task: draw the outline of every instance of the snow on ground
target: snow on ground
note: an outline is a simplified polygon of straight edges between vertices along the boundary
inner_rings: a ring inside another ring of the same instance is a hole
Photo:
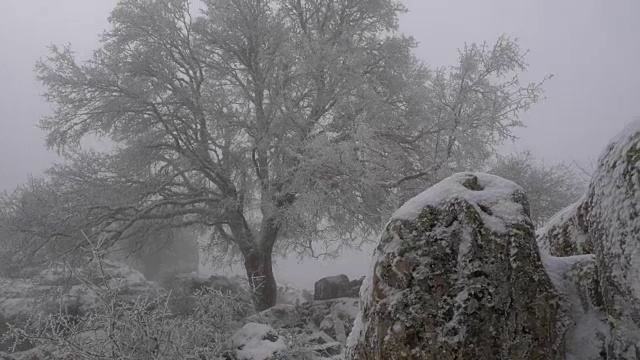
[[[556,289],[561,295],[566,304],[571,321],[566,336],[566,349],[567,355],[566,360],[598,360],[602,359],[600,352],[604,349],[606,340],[609,334],[606,315],[589,303],[586,292],[595,266],[595,257],[591,255],[582,255],[563,257],[555,257],[542,252],[541,257],[545,269]]]
[[[235,349],[237,360],[265,360],[279,352],[286,350],[287,347],[284,341],[277,333],[274,329],[267,325],[256,323],[247,323],[231,337],[231,346]]]
[[[72,270],[60,265],[55,265],[29,278],[22,278],[10,279],[0,278],[0,316],[7,318],[13,318],[23,315],[30,315],[42,311],[46,311],[47,306],[60,300],[67,305],[77,305],[80,311],[85,312],[96,307],[99,302],[98,294],[89,286],[77,280],[74,274],[78,274],[90,283],[95,280],[95,272],[76,269]],[[156,288],[154,284],[147,281],[141,273],[123,264],[111,261],[104,261],[103,266],[107,283],[114,289],[118,289],[123,293],[136,295],[146,293]]]

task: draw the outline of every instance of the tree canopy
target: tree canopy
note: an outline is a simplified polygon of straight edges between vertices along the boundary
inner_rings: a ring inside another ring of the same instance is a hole
[[[194,226],[209,229],[212,244],[241,253],[259,310],[275,305],[276,288],[271,263],[274,250],[314,254],[313,244],[322,241],[347,242],[376,230],[399,202],[453,171],[477,167],[495,154],[495,146],[512,136],[512,128],[522,125],[518,115],[540,99],[542,83],[520,84],[518,76],[527,66],[516,40],[501,36],[494,45],[474,44],[461,48],[459,65],[431,70],[413,55],[414,40],[398,32],[398,16],[405,10],[398,0],[204,0],[200,14],[185,0],[121,0],[110,15],[110,28],[102,35],[101,44],[88,61],[79,61],[69,46],[51,48],[50,55],[38,63],[36,70],[55,112],[40,122],[48,133],[47,144],[66,157],[66,162],[49,169],[47,180],[29,184],[4,200],[13,215],[42,205],[24,203],[32,194],[50,194],[52,212],[39,233],[14,219],[9,222],[41,244],[67,244],[57,254],[70,253],[84,242],[80,231],[99,238],[105,248],[126,237],[153,238],[145,234],[165,228]],[[114,146],[107,152],[87,151],[87,144],[95,137],[106,139]]]
[[[553,165],[548,165],[536,158],[528,151],[497,157],[494,163],[490,165],[489,172],[513,181],[522,186],[529,199],[532,220],[536,227],[541,227],[554,215],[561,210],[579,200],[586,192],[588,180],[575,169],[564,163],[560,163]]]

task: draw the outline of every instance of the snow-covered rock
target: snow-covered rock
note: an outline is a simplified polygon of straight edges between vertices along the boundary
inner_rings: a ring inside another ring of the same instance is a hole
[[[587,221],[588,207],[589,203],[587,197],[583,196],[580,200],[564,209],[559,212],[546,223],[542,228],[537,231],[537,240],[540,250],[554,256],[569,256],[589,254],[594,254],[594,246],[592,238],[589,233]]]
[[[333,339],[345,345],[347,337],[351,331],[356,317],[359,312],[359,301],[355,298],[339,298],[335,299],[309,302],[302,305],[300,311],[302,315],[309,327],[315,330],[320,331],[329,336]]]
[[[265,324],[253,323],[247,323],[233,335],[230,340],[236,360],[265,360],[273,358],[277,354],[286,350],[287,348],[285,341],[273,328]]]
[[[302,303],[306,301],[304,294],[304,290],[300,289],[294,285],[283,281],[279,281],[277,288],[277,304],[283,304],[296,305]]]
[[[44,270],[34,277],[28,279],[24,278],[8,279],[0,278],[0,317],[11,319],[40,313],[57,312],[61,303],[69,311],[80,313],[85,313],[95,308],[99,302],[99,298],[94,289],[98,287],[109,287],[118,294],[119,298],[124,300],[137,298],[138,296],[155,294],[158,288],[154,283],[147,281],[141,273],[123,264],[105,260],[101,265],[91,264],[81,269],[72,269],[56,266]]]
[[[547,257],[555,264],[571,263],[578,255],[590,254],[591,263],[582,261],[582,276],[577,277],[573,274],[563,275],[565,279],[573,279],[574,286],[566,286],[566,281],[556,286],[567,300],[574,326],[568,330],[567,353],[577,359],[640,359],[640,209],[640,120],[630,125],[611,141],[600,158],[597,169],[590,183],[589,189],[581,200],[559,213],[544,227],[538,231],[537,238],[543,252],[564,258]],[[577,298],[576,289],[582,295]]]
[[[559,299],[540,259],[526,197],[518,185],[498,177],[479,173],[462,173],[453,175],[409,201],[394,213],[384,230],[373,257],[372,267],[361,289],[361,308],[347,343],[347,359],[451,359],[540,360],[565,359],[564,346],[565,317],[560,308]]]
[[[588,221],[590,234],[594,239],[594,250],[598,272],[598,276],[605,308],[611,324],[611,341],[609,345],[609,358],[636,360],[640,359],[640,121],[635,121],[611,142],[599,160],[597,171],[592,178],[588,193],[589,205]]]
[[[252,315],[247,318],[247,321],[252,322],[266,324],[271,326],[277,329],[282,328],[289,328],[304,327],[305,323],[300,313],[299,308],[293,305],[285,304],[279,304],[275,306],[258,313]]]
[[[580,255],[561,257],[552,256],[542,252],[542,259],[546,271],[562,299],[562,304],[569,315],[570,320],[566,335],[565,346],[567,360],[600,360],[607,359],[606,355],[607,341],[609,337],[609,328],[607,324],[607,317],[602,308],[602,300],[599,292],[595,261],[595,257],[591,255]]]
[[[268,325],[279,331],[284,330],[285,333],[294,335],[299,346],[309,349],[320,358],[330,358],[334,359],[343,355],[344,349],[348,335],[351,331],[355,318],[358,313],[358,299],[352,298],[341,298],[337,299],[312,301],[296,305],[280,304],[249,317],[246,321]]]
[[[323,278],[315,282],[314,287],[314,300],[326,300],[347,297],[352,297],[357,298],[359,293],[360,285],[361,287],[363,279],[350,281],[346,275],[342,274],[343,275],[332,276]]]

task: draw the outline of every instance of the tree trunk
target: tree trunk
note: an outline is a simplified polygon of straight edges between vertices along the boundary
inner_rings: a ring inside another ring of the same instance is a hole
[[[275,306],[277,295],[277,287],[275,278],[273,273],[272,262],[272,251],[268,250],[256,250],[244,255],[245,267],[249,283],[251,288],[253,301],[257,311],[261,311]]]

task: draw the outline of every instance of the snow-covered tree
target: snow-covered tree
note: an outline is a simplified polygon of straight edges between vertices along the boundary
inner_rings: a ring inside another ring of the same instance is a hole
[[[572,167],[564,163],[560,163],[553,165],[548,165],[533,156],[529,150],[504,156],[497,156],[495,163],[490,166],[490,172],[510,180],[523,187],[529,199],[532,220],[537,227],[541,226],[555,214],[576,201],[586,192],[587,184],[582,175]]]
[[[498,143],[511,137],[511,128],[520,125],[517,115],[539,99],[542,84],[519,85],[517,74],[527,68],[517,42],[503,36],[494,46],[472,45],[461,50],[458,66],[430,71],[412,53],[414,41],[398,32],[398,15],[405,10],[396,0],[205,0],[200,16],[192,13],[187,0],[122,0],[110,16],[111,27],[102,37],[102,44],[89,61],[79,62],[69,47],[53,47],[50,55],[37,65],[38,78],[46,86],[46,97],[56,111],[40,123],[48,132],[48,144],[67,157],[67,163],[48,172],[55,191],[72,200],[69,206],[85,219],[78,225],[90,236],[101,234],[106,247],[125,237],[163,226],[176,227],[197,225],[210,230],[212,244],[241,254],[259,310],[275,305],[276,286],[271,263],[274,250],[311,254],[315,240],[349,241],[377,230],[399,201],[420,187],[440,179],[445,173],[487,160]],[[82,150],[93,136],[104,137],[114,144],[112,152],[100,153]],[[64,233],[82,241],[76,230]]]

